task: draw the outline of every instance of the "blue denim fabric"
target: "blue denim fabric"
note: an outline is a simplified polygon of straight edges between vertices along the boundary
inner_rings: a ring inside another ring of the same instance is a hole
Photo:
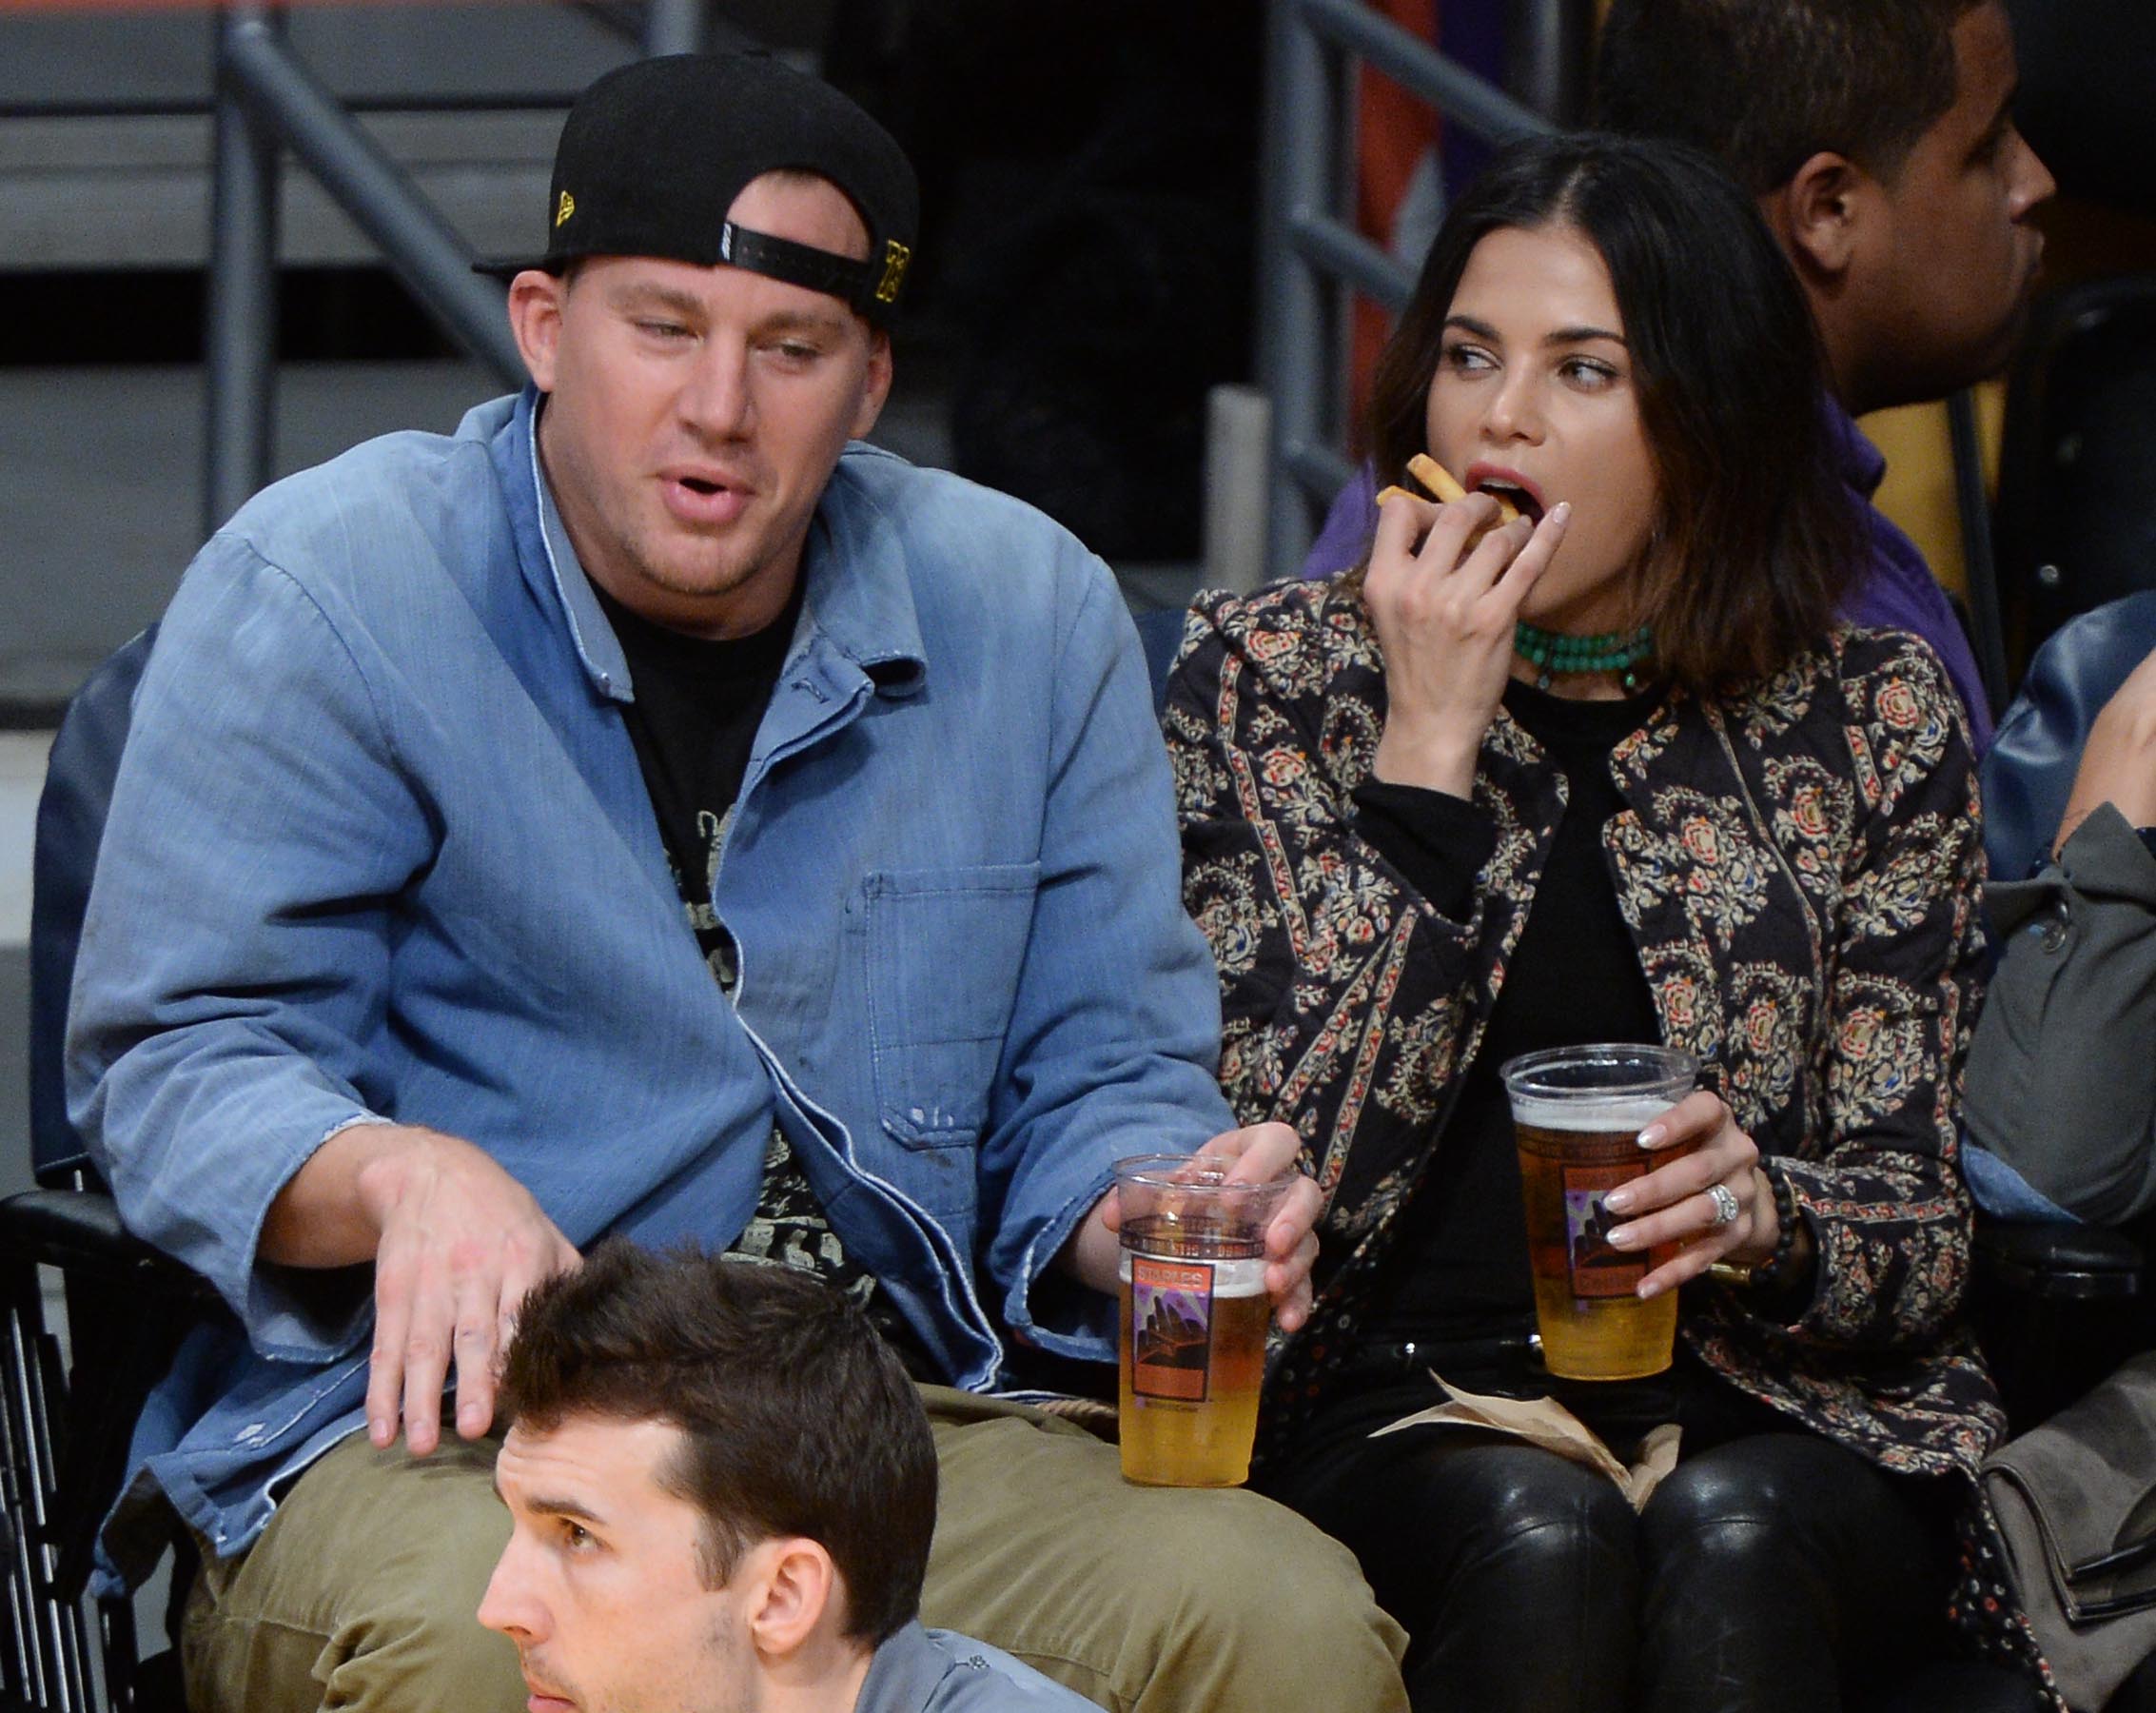
[[[1986,1211],[2003,1219],[2045,1223],[2083,1223],[2077,1215],[2058,1206],[2029,1183],[2012,1165],[1965,1138],[1961,1152],[1964,1172],[1975,1201]]]
[[[605,1232],[727,1246],[752,1212],[772,1121],[788,1134],[832,1220],[956,1384],[990,1390],[1003,1380],[1003,1329],[1068,1356],[1109,1358],[1111,1304],[1048,1267],[1127,1152],[1192,1149],[1232,1122],[1212,1078],[1219,1000],[1205,943],[1182,912],[1171,789],[1132,626],[1107,570],[1065,532],[1016,502],[858,445],[843,456],[811,529],[803,615],[752,756],[715,895],[741,953],[735,1002],[724,998],[690,934],[620,712],[634,685],[539,478],[530,394],[476,408],[453,438],[394,434],[265,491],[208,543],[182,581],[143,681],[85,926],[69,1031],[70,1104],[132,1227],[211,1279],[245,1335],[199,1338],[143,1419],[137,1464],[221,1551],[239,1551],[267,1522],[274,1485],[359,1422],[371,1309],[367,1279],[258,1264],[259,1227],[278,1191],[324,1138],[356,1122],[420,1122],[473,1140],[503,1162],[579,1247]]]

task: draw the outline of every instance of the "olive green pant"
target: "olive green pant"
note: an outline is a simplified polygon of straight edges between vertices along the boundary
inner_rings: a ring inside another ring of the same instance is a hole
[[[1397,1664],[1405,1637],[1375,1605],[1351,1554],[1292,1513],[1250,1493],[1135,1488],[1121,1482],[1116,1451],[1082,1429],[1022,1408],[924,1387],[938,1455],[942,1500],[924,1597],[923,1621],[990,1642],[1116,1713],[1354,1713],[1407,1707]],[[182,1642],[190,1705],[198,1713],[298,1713],[318,1707],[403,1713],[518,1713],[526,1699],[513,1645],[473,1617],[509,1528],[506,1512],[490,1488],[495,1442],[451,1447],[421,1462],[353,1435],[305,1472],[245,1557],[206,1563],[190,1599]]]

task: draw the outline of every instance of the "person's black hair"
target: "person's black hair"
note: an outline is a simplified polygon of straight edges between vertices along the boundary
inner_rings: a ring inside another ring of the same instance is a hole
[[[1427,400],[1454,295],[1475,247],[1493,231],[1572,227],[1596,247],[1610,273],[1658,492],[1654,538],[1634,587],[1634,622],[1653,626],[1656,668],[1669,679],[1706,691],[1768,675],[1820,639],[1832,624],[1860,548],[1854,502],[1835,467],[1817,335],[1798,285],[1752,200],[1704,153],[1676,144],[1586,133],[1527,140],[1500,151],[1448,213],[1374,376],[1367,434],[1381,484],[1402,482],[1408,458],[1425,450]]]
[[[822,1544],[845,1584],[844,1634],[875,1645],[916,1617],[935,1518],[937,1475],[932,1441],[919,1396],[896,1356],[853,1304],[809,1274],[687,1250],[659,1255],[617,1239],[596,1246],[579,1269],[541,1283],[524,1300],[503,1367],[502,1406],[518,1428],[544,1435],[573,1417],[669,1422],[684,1434],[680,1455],[653,1478],[703,1513],[697,1569],[707,1587],[724,1586],[748,1549],[763,1540],[798,1535]]]
[[[1780,187],[1813,154],[1839,153],[1880,181],[1891,181],[1915,141],[1951,107],[1957,89],[1952,30],[1963,15],[1988,0],[1614,0],[1602,27],[1594,78],[1593,123],[1613,132],[1681,140],[1716,156],[1755,197]]]

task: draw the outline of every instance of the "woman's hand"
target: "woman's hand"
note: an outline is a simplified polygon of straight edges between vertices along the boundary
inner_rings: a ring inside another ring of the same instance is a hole
[[[1603,1204],[1629,1222],[1607,1234],[1613,1248],[1635,1251],[1673,1243],[1684,1245],[1674,1258],[1648,1274],[1638,1287],[1639,1297],[1651,1297],[1695,1277],[1714,1262],[1727,1261],[1756,1266],[1774,1257],[1781,1232],[1772,1185],[1759,1166],[1757,1146],[1736,1124],[1719,1095],[1699,1090],[1658,1117],[1641,1132],[1642,1146],[1660,1152],[1696,1141],[1696,1148],[1607,1195]],[[1809,1252],[1791,1267],[1799,1275]]]
[[[1362,590],[1384,662],[1388,715],[1372,771],[1378,779],[1470,797],[1480,742],[1495,713],[1512,665],[1514,630],[1520,605],[1562,541],[1571,507],[1561,502],[1532,528],[1524,518],[1498,527],[1498,502],[1480,493],[1441,506],[1400,493],[1382,506]]]

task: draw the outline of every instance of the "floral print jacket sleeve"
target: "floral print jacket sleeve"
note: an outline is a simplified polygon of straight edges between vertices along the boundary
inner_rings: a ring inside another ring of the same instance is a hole
[[[1970,1208],[1955,1157],[1959,1077],[1976,997],[1981,847],[1971,761],[1950,685],[1926,644],[1899,634],[1842,631],[1752,692],[1715,702],[1673,693],[1610,758],[1625,808],[1603,832],[1613,879],[1669,1041],[1695,1051],[1812,1231],[1819,1254],[1815,1291],[1793,1323],[1770,1319],[1753,1294],[1705,1281],[1684,1289],[1681,1327],[1703,1357],[1749,1391],[1891,1468],[1970,1471],[2002,1428],[1989,1379],[1954,1319],[1968,1264]],[[1324,1395],[1407,1191],[1430,1159],[1522,927],[1565,799],[1561,775],[1501,709],[1485,739],[1474,791],[1497,836],[1464,920],[1440,915],[1355,829],[1354,789],[1367,777],[1385,716],[1382,663],[1359,598],[1335,584],[1304,584],[1200,601],[1171,687],[1166,721],[1183,817],[1186,904],[1212,944],[1224,985],[1223,1082],[1243,1122],[1279,1117],[1297,1128],[1325,1199],[1316,1313],[1275,1355],[1268,1409],[1282,1430]]]

